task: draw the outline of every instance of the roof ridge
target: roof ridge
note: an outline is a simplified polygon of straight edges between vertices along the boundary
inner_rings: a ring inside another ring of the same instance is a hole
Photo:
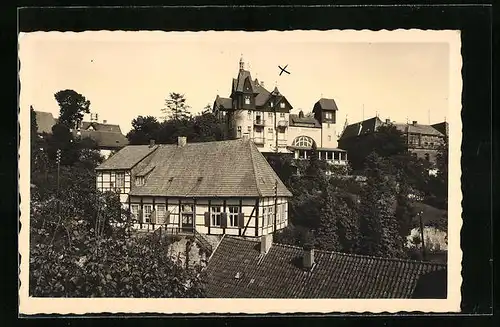
[[[394,261],[412,263],[426,264],[442,266],[447,266],[446,264],[442,263],[427,261],[422,261],[409,259],[397,258],[390,258],[374,256],[357,254],[349,253],[345,253],[341,252],[324,250],[320,249],[315,249],[315,251],[319,251],[324,253],[333,254],[337,254],[343,256],[355,257],[364,258],[368,258],[376,260]],[[303,249],[299,246],[289,245],[290,244],[274,243],[273,241],[273,245],[278,246],[299,249]]]
[[[442,266],[446,267],[447,264],[437,262],[425,261],[414,260],[410,259],[394,258],[388,258],[375,256],[356,254],[347,253],[317,249],[314,250],[317,251],[329,254],[335,254],[343,256],[365,258],[383,261],[393,261],[409,263],[414,263],[431,265]],[[287,244],[273,242],[272,245],[287,248],[303,250],[303,248],[299,246]],[[226,238],[251,242],[255,243],[259,243],[259,241],[249,240],[248,239],[235,237],[231,235],[227,235]]]

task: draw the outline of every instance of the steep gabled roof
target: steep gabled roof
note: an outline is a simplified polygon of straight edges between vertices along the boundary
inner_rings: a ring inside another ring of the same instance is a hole
[[[52,133],[52,127],[56,124],[57,120],[54,117],[52,113],[48,112],[35,111],[36,116],[36,120],[38,128],[38,133],[45,133],[49,134]]]
[[[397,129],[404,133],[419,134],[431,135],[443,137],[445,136],[431,125],[414,124],[416,125],[410,124],[405,124],[397,123],[395,124],[394,124]]]
[[[207,197],[274,197],[274,184],[278,182],[278,196],[291,196],[290,192],[282,182],[252,141],[241,139],[237,140],[196,143],[188,143],[182,147],[175,145],[158,145],[156,151],[146,160],[138,164],[137,169],[142,172],[148,171],[149,175],[144,185],[134,187],[130,193],[131,195],[144,196]],[[96,169],[129,169],[152,151],[146,146],[126,146]]]
[[[146,157],[158,148],[158,146],[151,147],[148,145],[128,145],[109,158],[96,168],[96,170],[127,170],[132,168],[136,165]]]
[[[100,130],[81,130],[79,133],[82,138],[88,137],[96,142],[99,148],[106,149],[116,149],[121,148],[129,144],[128,139],[120,132],[111,132]],[[78,135],[78,131],[73,130],[73,134],[76,136]]]
[[[121,130],[119,125],[115,124],[100,123],[96,122],[91,122],[83,121],[81,124],[81,130],[87,130],[91,125],[95,131],[108,132],[110,132],[122,134]]]
[[[379,126],[382,125],[382,121],[377,117],[374,117],[369,119],[349,125],[345,128],[340,138],[340,140],[346,139],[352,137],[354,137],[368,133],[372,133],[376,131]]]
[[[215,106],[225,108],[223,109],[229,110],[227,109],[232,109],[232,99],[228,98],[224,98],[217,95],[217,96],[214,102]]]
[[[316,104],[318,104],[322,110],[338,110],[337,106],[334,100],[334,99],[325,98],[321,98]]]
[[[305,271],[301,265],[303,253],[302,248],[284,245],[274,244],[266,255],[260,254],[260,242],[225,236],[213,254],[206,269],[208,277],[207,294],[213,298],[412,298],[417,287],[421,296],[425,294],[426,288],[421,284],[422,277],[442,271],[441,279],[433,288],[439,287],[446,297],[446,264],[396,259],[391,259],[315,250],[314,256],[315,264],[310,271]]]
[[[255,93],[254,88],[254,81],[252,80],[250,72],[246,70],[240,70],[235,84],[235,82],[233,79],[233,91],[238,92],[244,92],[244,85],[247,78],[251,89],[250,91]]]

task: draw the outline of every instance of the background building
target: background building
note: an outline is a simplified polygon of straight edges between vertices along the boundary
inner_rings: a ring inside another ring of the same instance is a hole
[[[255,143],[261,153],[281,153],[294,154],[296,159],[307,157],[314,141],[316,145],[321,159],[328,159],[333,164],[343,165],[347,163],[347,152],[337,148],[337,142],[336,113],[338,109],[334,100],[323,98],[318,100],[314,105],[311,113],[307,114],[301,111],[297,114],[290,114],[293,107],[285,95],[280,92],[276,85],[272,91],[268,91],[262,82],[252,78],[250,71],[244,69],[244,63],[241,58],[239,65],[239,71],[237,77],[233,79],[230,97],[224,98],[217,95],[213,106],[213,113],[226,123],[231,137],[236,139],[247,137]]]
[[[402,133],[407,150],[419,158],[425,159],[434,163],[439,149],[446,141],[446,135],[448,128],[448,123],[444,122],[431,125],[420,124],[416,121],[409,123],[400,123],[392,122],[387,118],[384,122],[378,117],[374,117],[369,119],[346,126],[339,139],[339,146],[344,149],[350,152],[355,150],[368,137],[374,134],[380,126],[392,124]]]

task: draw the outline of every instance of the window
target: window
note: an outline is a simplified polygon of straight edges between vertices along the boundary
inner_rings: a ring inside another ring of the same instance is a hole
[[[267,212],[267,208],[265,207],[262,208],[263,225],[263,226],[267,226],[267,219],[268,221]]]
[[[328,135],[328,141],[331,141],[331,135]]]
[[[327,123],[327,128],[330,128],[330,123]]]
[[[272,109],[274,107],[274,103],[271,101],[269,104]]]
[[[229,226],[236,227],[238,226],[238,221],[239,207],[237,206],[229,206]]]
[[[213,226],[220,226],[221,224],[221,207],[219,206],[212,206],[211,209],[211,222]]]
[[[144,222],[146,223],[150,223],[150,221],[152,210],[152,205],[144,205],[143,208]]]
[[[283,102],[281,102],[280,105],[281,108],[285,108],[285,103]]]
[[[245,96],[244,99],[244,103],[248,105],[250,104],[250,96]]]
[[[425,159],[426,161],[430,161],[430,157],[428,153],[425,153]]]
[[[165,204],[158,204],[157,206],[156,204],[157,218],[157,222],[160,223],[164,223],[166,208]]]
[[[137,204],[131,204],[131,208],[130,209],[132,217],[130,217],[134,220],[137,220],[139,215],[139,205]]]
[[[250,133],[251,131],[251,126],[247,126],[247,132]]]
[[[136,176],[135,180],[135,184],[136,186],[140,186],[144,185],[145,179],[144,181],[144,176]]]
[[[281,112],[280,114],[280,118],[285,118],[285,113]]]
[[[123,173],[116,173],[115,177],[116,183],[115,187],[121,189],[125,187],[125,174]]]
[[[332,112],[326,112],[325,114],[325,118],[330,120],[331,119],[333,118]]]
[[[237,128],[237,137],[241,137],[242,129],[241,125],[240,127],[239,125]]]
[[[191,204],[182,204],[181,207],[181,211],[184,213],[192,213],[193,211],[193,205]]]
[[[252,111],[250,110],[248,110],[248,119],[251,119],[252,113]]]
[[[286,204],[281,204],[280,213],[280,222],[282,222],[286,221]]]
[[[273,134],[273,128],[268,128],[268,134]]]
[[[271,112],[268,113],[268,118],[271,119],[273,118],[273,113]]]
[[[269,208],[268,206],[268,215],[267,226],[272,226],[274,222],[274,206],[270,206]]]
[[[294,146],[303,147],[312,147],[313,142],[312,138],[311,138],[307,136],[300,136],[296,138],[295,139],[293,143]]]

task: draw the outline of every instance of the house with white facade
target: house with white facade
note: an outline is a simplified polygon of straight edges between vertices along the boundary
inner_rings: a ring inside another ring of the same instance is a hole
[[[260,152],[265,153],[292,154],[297,159],[306,159],[311,151],[313,140],[316,144],[319,157],[334,165],[347,165],[347,151],[337,148],[337,113],[338,109],[334,99],[322,98],[315,103],[310,114],[305,115],[302,110],[297,114],[291,114],[292,106],[286,97],[275,87],[271,92],[266,89],[263,83],[253,79],[250,72],[244,68],[244,63],[241,58],[237,77],[232,80],[231,94],[229,98],[217,96],[214,102],[213,109],[214,114],[226,123],[231,137],[238,139],[247,137],[255,143]]]
[[[292,195],[276,174],[253,142],[245,138],[236,140],[196,143],[187,143],[186,137],[178,137],[178,144],[128,145],[97,167],[96,187],[101,191],[114,191],[119,193],[121,202],[125,208],[130,209],[135,228],[145,230],[154,230],[161,226],[166,230],[181,231],[187,233],[196,232],[207,235],[231,235],[257,238],[288,226],[288,200]]]

